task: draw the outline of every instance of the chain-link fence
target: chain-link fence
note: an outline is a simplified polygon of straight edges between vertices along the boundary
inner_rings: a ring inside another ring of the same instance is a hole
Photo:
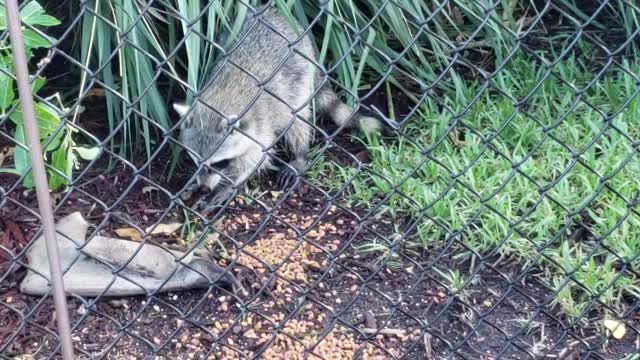
[[[637,359],[640,354],[639,278],[640,254],[639,173],[640,107],[639,7],[633,0],[482,1],[341,0],[259,1],[137,0],[27,1],[19,6],[37,122],[57,228],[57,241],[64,274],[71,339],[64,334],[64,304],[55,309],[45,246],[46,216],[38,209],[28,145],[29,116],[17,94],[21,64],[12,49],[2,2],[0,85],[0,358],[61,358],[63,345],[70,340],[75,358],[268,359]]]

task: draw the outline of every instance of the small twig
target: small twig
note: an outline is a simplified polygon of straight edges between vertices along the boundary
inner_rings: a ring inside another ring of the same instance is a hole
[[[373,329],[378,327],[377,325],[375,316],[371,313],[370,312],[366,312],[365,315],[365,323],[367,327]]]
[[[592,335],[594,336],[589,336],[581,339],[579,340],[575,340],[567,345],[568,348],[573,348],[578,345],[581,344],[583,344],[591,340],[598,339],[599,336],[597,335]]]
[[[433,359],[432,349],[431,338],[432,337],[430,333],[426,332],[423,336],[424,343],[425,349],[425,355],[427,360],[429,360]]]
[[[363,328],[358,330],[362,331],[361,332],[369,334],[373,334],[390,335],[402,336],[406,335],[406,330],[401,329],[385,328],[380,329],[370,328]]]
[[[382,280],[386,280],[387,278],[385,274],[381,271],[376,271],[376,270],[373,265],[363,262],[357,260],[353,260],[351,259],[346,261],[347,264],[352,264],[358,267],[360,267],[366,269],[382,278]]]

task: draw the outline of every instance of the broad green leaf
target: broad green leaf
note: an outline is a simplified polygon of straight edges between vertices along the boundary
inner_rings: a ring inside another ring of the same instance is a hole
[[[46,81],[47,80],[43,77],[39,76],[34,79],[32,79],[32,93],[35,94],[43,87]]]
[[[60,126],[61,121],[58,114],[59,114],[58,110],[44,103],[38,103],[36,106],[36,115],[39,126],[41,130],[41,134],[40,135],[43,147],[46,152],[54,150],[58,148],[66,129],[57,130]],[[43,131],[50,131],[47,135],[43,135]]]
[[[68,181],[66,177],[70,178],[72,169],[72,155],[67,146],[63,146],[58,149],[52,153],[51,163],[51,167],[52,167],[66,175],[64,176],[60,175],[58,172],[51,169],[48,170],[49,176],[49,186],[52,191],[58,190],[61,186],[66,185]]]
[[[55,40],[50,37],[41,35],[30,29],[23,29],[23,35],[24,43],[26,48],[47,48],[51,47]]]
[[[27,150],[20,146],[16,146],[14,154],[14,164],[16,169],[21,176],[25,174],[30,168],[30,158]],[[24,145],[28,147],[25,137],[23,124],[16,125],[15,140]],[[29,173],[24,179],[23,183],[24,187],[29,188],[34,186],[32,174],[30,171]]]
[[[30,62],[31,59],[33,54],[31,48],[26,47],[25,50],[27,62]]]
[[[20,12],[20,16],[23,22],[30,25],[54,26],[60,24],[60,21],[53,17],[49,15],[47,15],[41,5],[36,1],[32,1],[21,8]]]
[[[7,29],[6,14],[6,10],[4,4],[4,0],[0,0],[0,30],[5,30]]]
[[[43,103],[35,103],[36,117],[40,132],[41,139],[45,139],[55,132],[60,123],[60,119],[56,110]],[[20,107],[10,115],[10,119],[16,124],[23,125],[23,115],[22,108]]]
[[[85,147],[74,147],[73,149],[82,159],[87,160],[93,160],[97,158],[100,152],[100,148],[98,147],[89,148]]]
[[[39,121],[45,121],[53,126],[57,127],[60,122],[60,115],[61,111],[50,105],[43,103],[36,103],[36,115]]]
[[[59,20],[49,15],[35,15],[31,17],[30,18],[26,23],[30,25],[33,25],[48,26],[46,27],[60,25],[61,23]]]
[[[49,136],[41,140],[41,145],[43,149],[43,151],[48,152],[55,150],[59,147],[64,133],[65,132],[61,131],[54,134],[52,139],[51,136]]]
[[[20,15],[22,22],[33,26],[37,25],[46,26],[52,26],[59,25],[61,22],[53,16],[47,15],[41,5],[35,1],[29,1],[20,11]],[[6,11],[3,0],[0,0],[0,30],[4,30],[7,28],[6,17]]]
[[[0,111],[4,113],[11,105],[15,98],[15,94],[13,88],[13,79],[7,74],[9,70],[3,67],[0,67]]]
[[[22,174],[17,169],[9,168],[0,168],[0,173],[4,173],[16,175],[21,176]]]
[[[4,55],[0,55],[0,67],[8,69],[7,72],[11,73],[12,75],[14,72],[13,59],[12,55],[9,53]]]

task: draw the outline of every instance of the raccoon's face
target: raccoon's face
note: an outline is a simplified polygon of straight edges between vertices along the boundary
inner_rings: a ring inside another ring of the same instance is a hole
[[[254,170],[260,168],[260,159],[264,157],[261,148],[251,141],[247,141],[245,135],[231,135],[225,139],[215,153],[204,161],[197,178],[198,186],[212,190],[231,185],[240,185],[249,176],[253,174]],[[198,159],[193,156],[193,160],[198,164]]]
[[[204,126],[199,123],[185,121],[186,126],[181,127],[179,139],[181,143],[187,146],[196,153],[188,152],[194,162],[198,165],[202,164],[196,177],[198,185],[212,191],[223,186],[236,185],[243,181],[247,175],[247,170],[253,163],[256,155],[261,156],[262,152],[257,144],[239,131],[235,131],[234,126],[227,124],[223,121],[217,122],[209,122]],[[189,107],[178,105],[174,105],[175,110],[183,117],[186,113]]]
[[[230,165],[232,160],[226,159],[227,160],[216,161],[201,168],[197,176],[197,184],[201,187],[205,188],[209,190],[213,190],[219,185],[224,182],[234,181],[229,175]],[[196,159],[193,160],[197,163]]]

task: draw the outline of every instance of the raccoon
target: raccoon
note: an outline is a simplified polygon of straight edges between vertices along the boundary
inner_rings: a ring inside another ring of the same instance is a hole
[[[189,153],[196,164],[201,164],[196,186],[215,192],[210,205],[222,204],[233,195],[237,187],[251,177],[273,166],[274,145],[282,138],[290,155],[290,162],[284,165],[276,180],[278,186],[285,188],[291,185],[307,166],[307,155],[312,139],[312,98],[319,113],[326,115],[343,128],[359,128],[366,133],[378,131],[382,125],[377,119],[363,115],[342,102],[326,81],[323,85],[323,77],[316,61],[317,50],[308,36],[300,36],[294,27],[301,28],[297,23],[292,26],[274,7],[268,6],[246,20],[228,54],[213,68],[211,80],[191,107],[185,104],[175,103],[173,108],[184,119],[180,125],[179,141],[188,148]]]

